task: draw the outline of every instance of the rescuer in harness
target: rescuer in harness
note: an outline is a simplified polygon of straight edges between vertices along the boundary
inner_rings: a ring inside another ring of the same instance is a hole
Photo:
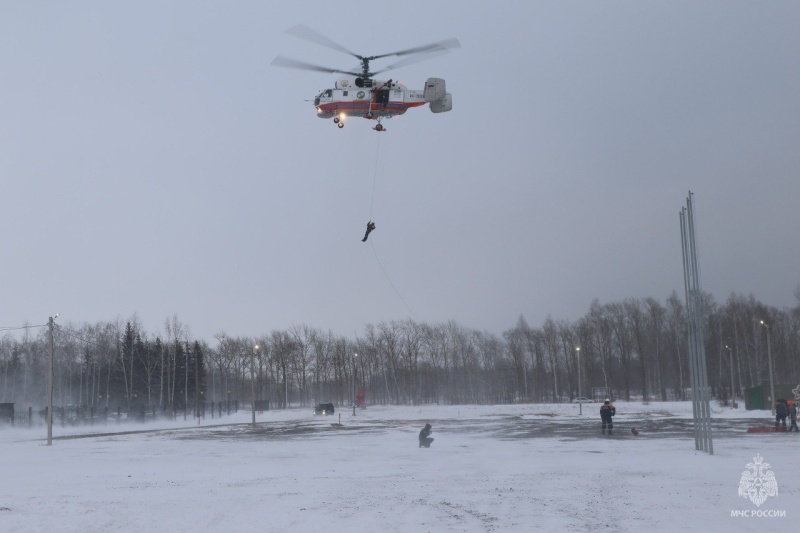
[[[362,240],[362,242],[366,242],[369,234],[376,228],[375,222],[370,221],[367,223],[367,227],[366,232]]]

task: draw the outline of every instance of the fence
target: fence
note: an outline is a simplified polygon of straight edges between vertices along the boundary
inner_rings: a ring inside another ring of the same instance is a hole
[[[155,420],[176,419],[181,415],[185,421],[188,417],[195,416],[194,409],[178,408],[157,409],[156,407],[146,408],[143,404],[124,411],[120,405],[115,410],[107,407],[71,406],[54,407],[53,414],[53,424],[62,426],[101,425],[110,423],[137,422],[142,423]],[[26,409],[11,409],[11,417],[6,420],[0,420],[0,428],[7,427],[30,427],[47,425],[47,408],[34,410],[31,405]],[[229,415],[239,411],[238,399],[227,402],[200,403],[200,418],[220,418],[224,415]]]

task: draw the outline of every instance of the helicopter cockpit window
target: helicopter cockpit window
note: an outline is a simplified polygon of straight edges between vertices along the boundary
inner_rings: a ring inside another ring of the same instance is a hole
[[[332,91],[333,90],[330,89],[326,90],[324,94],[325,94],[326,97],[332,97]]]

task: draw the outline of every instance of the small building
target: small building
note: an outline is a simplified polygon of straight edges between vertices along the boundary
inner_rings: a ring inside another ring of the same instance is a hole
[[[768,383],[760,385],[745,389],[745,404],[746,410],[771,410],[775,400],[782,399],[800,401],[800,385],[786,384],[775,384],[774,387],[776,399],[770,398],[770,387]]]
[[[14,426],[14,403],[0,403],[0,423],[8,423]]]

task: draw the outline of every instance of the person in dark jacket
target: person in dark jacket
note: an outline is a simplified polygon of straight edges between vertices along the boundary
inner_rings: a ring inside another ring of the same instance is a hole
[[[613,426],[613,422],[612,417],[615,416],[615,408],[609,399],[606,399],[603,404],[600,408],[600,412],[602,423],[602,433],[606,435],[606,429],[608,429],[608,434],[612,436]]]
[[[779,399],[775,404],[775,429],[779,428],[779,422],[785,430],[786,427],[787,409],[787,403],[785,399]]]
[[[362,242],[366,242],[369,234],[376,228],[375,222],[370,221],[367,223],[367,227],[366,232],[363,239],[362,238]]]
[[[788,402],[787,412],[791,423],[790,427],[788,431],[796,431],[800,432],[800,429],[798,429],[797,420],[797,413],[798,411],[796,403],[792,401]]]
[[[424,447],[429,448],[431,443],[435,440],[429,436],[432,431],[432,426],[428,423],[426,423],[425,427],[420,431],[419,436],[419,447]]]

